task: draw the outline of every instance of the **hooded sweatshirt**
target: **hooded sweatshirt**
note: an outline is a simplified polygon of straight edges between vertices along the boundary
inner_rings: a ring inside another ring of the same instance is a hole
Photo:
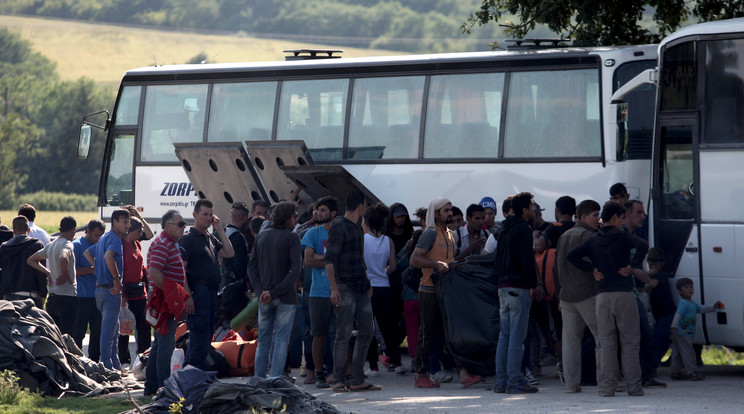
[[[537,281],[537,268],[534,256],[532,230],[528,223],[520,216],[509,215],[502,223],[502,228],[499,233],[496,254],[496,265],[499,277],[499,288],[510,287],[528,289],[535,288]]]
[[[613,226],[604,226],[595,235],[578,246],[568,254],[567,260],[582,271],[591,272],[595,268],[604,275],[603,280],[596,282],[597,293],[610,292],[631,292],[633,288],[633,278],[629,276],[622,276],[617,272],[630,264],[634,269],[640,267],[648,249],[648,242],[635,235],[620,230]],[[635,253],[631,260],[631,251],[635,247]],[[583,260],[584,256],[589,258],[590,262]]]
[[[14,237],[0,246],[0,269],[2,269],[2,289],[4,293],[23,292],[36,292],[42,297],[46,297],[47,293],[47,278],[45,274],[27,265],[26,260],[32,255],[43,248],[43,244],[37,239],[30,237],[25,234],[14,236]]]

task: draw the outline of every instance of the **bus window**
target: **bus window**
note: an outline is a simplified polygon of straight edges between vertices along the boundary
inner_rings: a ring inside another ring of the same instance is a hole
[[[348,159],[403,159],[418,158],[418,153],[424,82],[424,76],[411,76],[407,77],[392,77],[357,79],[354,84],[348,145]]]
[[[276,95],[277,82],[256,82],[250,83],[215,84],[212,93],[207,140],[212,142],[270,140],[272,135],[272,129]]]
[[[734,143],[741,144],[744,140],[744,40],[739,39],[731,40],[712,40],[706,42],[705,111],[705,129],[702,139],[704,143]]]
[[[141,161],[166,162],[177,162],[173,142],[199,142],[203,140],[204,132],[205,108],[207,93],[207,85],[172,85],[168,86],[148,86],[146,92],[142,133]]]
[[[694,195],[695,191],[693,169],[692,144],[692,126],[665,126],[661,128],[660,175],[662,193],[661,212],[661,218],[668,219],[695,219]]]
[[[106,181],[106,197],[107,205],[112,206],[119,206],[133,203],[133,171],[134,141],[134,135],[118,135],[114,137],[113,144],[111,148],[108,173]]]
[[[507,107],[504,142],[504,157],[515,158],[546,157],[550,158],[573,157],[601,157],[601,136],[599,85],[599,75],[596,69],[576,70],[517,72],[511,74]]]
[[[652,146],[655,97],[656,87],[650,84],[646,84],[634,90],[625,96],[624,100],[628,105],[628,118],[618,135],[616,152],[616,157],[618,161],[629,159],[650,159]],[[621,65],[615,70],[613,77],[613,92],[643,71],[655,67],[656,62],[651,60],[629,62]]]
[[[121,125],[136,125],[138,122],[138,112],[140,104],[141,86],[129,86],[123,88],[121,94],[119,102],[117,107],[115,124],[118,126]]]
[[[694,109],[697,105],[697,73],[696,42],[687,42],[669,48],[664,52],[660,85],[660,108],[662,111],[667,110],[677,110]]]
[[[498,129],[500,125],[504,77],[504,73],[492,73],[490,74],[479,74],[432,76],[429,89],[424,146],[424,158],[498,158]]]
[[[314,159],[321,160],[340,159],[342,154],[344,126],[344,119],[349,79],[329,79],[327,80],[295,81],[286,81],[282,83],[277,131],[277,140],[304,140]]]

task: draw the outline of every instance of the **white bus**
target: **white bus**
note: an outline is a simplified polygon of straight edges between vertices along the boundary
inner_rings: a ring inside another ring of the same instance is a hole
[[[666,271],[673,276],[672,283],[682,277],[691,278],[695,284],[695,302],[711,304],[720,299],[725,305],[725,310],[704,315],[697,331],[696,342],[725,345],[740,350],[744,349],[744,255],[738,255],[737,247],[744,244],[744,118],[744,18],[695,25],[679,30],[663,40],[659,47],[657,68],[628,83],[648,82],[657,85],[657,112],[655,124],[651,202],[650,211],[652,244],[663,247],[666,253]]]
[[[647,201],[653,119],[653,88],[639,89],[626,96],[630,118],[617,117],[627,108],[609,103],[615,90],[642,71],[656,65],[656,45],[600,48],[537,48],[524,50],[343,59],[332,58],[253,63],[161,66],[130,70],[124,74],[111,118],[106,122],[107,140],[99,192],[100,217],[108,219],[114,207],[133,203],[153,225],[170,208],[180,209],[186,218],[198,197],[211,198],[225,222],[231,202],[264,199],[272,203],[297,196],[305,202],[325,191],[343,199],[348,188],[363,188],[371,198],[389,204],[401,201],[411,212],[438,196],[446,196],[462,209],[488,195],[498,202],[519,191],[530,191],[550,212],[557,197],[568,194],[580,199],[607,200],[610,185],[625,182],[632,196]],[[89,142],[92,116],[85,116],[80,142]]]

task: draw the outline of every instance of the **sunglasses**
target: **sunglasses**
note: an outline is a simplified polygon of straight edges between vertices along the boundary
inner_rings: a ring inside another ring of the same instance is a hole
[[[168,224],[174,224],[181,228],[185,227],[186,223],[185,221],[181,221],[177,223],[173,222],[165,223]]]

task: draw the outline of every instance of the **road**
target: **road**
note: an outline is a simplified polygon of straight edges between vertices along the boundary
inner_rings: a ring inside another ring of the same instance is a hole
[[[646,389],[646,395],[642,397],[631,397],[624,393],[619,393],[613,398],[599,397],[596,387],[584,387],[581,394],[566,394],[562,385],[554,375],[554,369],[544,367],[539,393],[526,395],[497,394],[492,391],[493,379],[464,389],[459,383],[442,384],[440,389],[418,389],[413,387],[413,375],[399,376],[383,371],[379,376],[368,380],[383,387],[381,391],[335,393],[330,390],[319,390],[313,385],[303,385],[301,377],[297,377],[298,385],[313,395],[330,403],[343,412],[358,413],[421,413],[425,412],[444,413],[489,413],[500,412],[523,413],[676,413],[731,413],[744,412],[744,366],[712,366],[703,368],[708,378],[701,382],[679,381],[670,381],[668,368],[659,368],[659,380],[668,383],[667,388]],[[298,370],[293,370],[295,376]]]
[[[297,385],[318,398],[330,403],[342,412],[363,414],[392,413],[493,413],[498,412],[523,413],[598,413],[605,414],[628,413],[640,414],[681,413],[702,413],[723,414],[744,412],[744,366],[707,366],[701,369],[707,378],[701,382],[671,381],[668,368],[660,367],[658,380],[668,383],[667,388],[646,389],[646,396],[632,398],[625,393],[618,393],[613,398],[599,397],[596,387],[583,387],[583,392],[578,394],[566,394],[552,367],[544,367],[538,393],[525,395],[496,394],[492,391],[493,379],[466,389],[456,382],[444,384],[438,389],[418,389],[413,386],[414,375],[399,376],[382,370],[379,377],[369,378],[369,382],[382,386],[382,391],[335,393],[329,389],[319,389],[314,385],[304,385],[298,369],[291,370]],[[246,378],[224,378],[225,382],[244,382]],[[405,354],[403,363],[410,367],[410,358]],[[141,388],[132,394],[137,397],[143,396]],[[126,397],[122,392],[115,396]],[[130,349],[135,344],[131,340]]]

